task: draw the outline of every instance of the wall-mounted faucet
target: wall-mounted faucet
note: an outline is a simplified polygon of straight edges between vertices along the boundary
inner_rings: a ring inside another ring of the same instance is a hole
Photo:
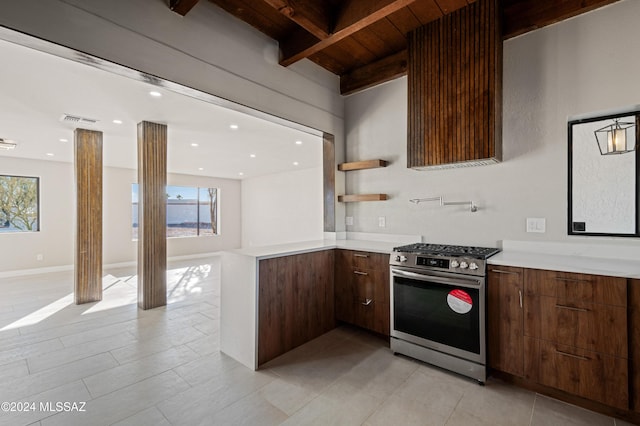
[[[476,212],[478,208],[473,201],[458,201],[450,202],[444,201],[442,196],[437,197],[421,198],[412,199],[408,200],[413,203],[418,204],[422,202],[434,201],[438,201],[440,206],[459,205],[470,205],[470,212]]]

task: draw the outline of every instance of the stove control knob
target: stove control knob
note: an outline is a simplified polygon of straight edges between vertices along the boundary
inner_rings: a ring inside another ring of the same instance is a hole
[[[478,269],[478,265],[474,262],[471,262],[469,265],[469,269],[472,270],[476,270]]]
[[[400,258],[400,262],[407,262],[407,257],[403,255],[401,255]]]
[[[456,260],[452,260],[450,263],[450,267],[453,268],[457,268],[459,266],[459,262]]]
[[[466,269],[468,266],[467,262],[463,261],[460,264],[460,268],[462,269]]]

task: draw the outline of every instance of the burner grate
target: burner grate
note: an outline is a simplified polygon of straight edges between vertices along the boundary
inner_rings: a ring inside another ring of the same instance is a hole
[[[499,252],[501,250],[495,248],[449,245],[422,243],[417,243],[393,248],[395,252],[400,252],[446,256],[467,256],[481,259],[485,259]]]

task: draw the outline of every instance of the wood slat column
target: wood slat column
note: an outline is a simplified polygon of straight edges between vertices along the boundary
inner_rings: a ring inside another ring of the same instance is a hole
[[[139,221],[138,238],[138,306],[144,310],[166,305],[166,193],[167,171],[167,125],[143,121],[138,124],[138,174],[139,202],[138,217]]]
[[[74,136],[75,174],[76,196],[76,239],[74,259],[74,296],[76,304],[88,303],[102,300],[102,132],[80,129],[75,129]]]
[[[335,139],[333,135],[328,133],[323,133],[323,196],[324,216],[324,232],[336,232],[335,217]]]

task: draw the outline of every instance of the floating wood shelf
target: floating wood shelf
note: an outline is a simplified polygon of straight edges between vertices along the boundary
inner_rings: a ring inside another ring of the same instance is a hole
[[[386,167],[388,163],[387,161],[379,159],[369,160],[352,162],[342,163],[338,165],[338,171],[347,171],[367,169],[383,167]]]
[[[387,200],[387,194],[353,194],[349,195],[338,195],[338,202],[350,202],[371,201],[380,201]]]

